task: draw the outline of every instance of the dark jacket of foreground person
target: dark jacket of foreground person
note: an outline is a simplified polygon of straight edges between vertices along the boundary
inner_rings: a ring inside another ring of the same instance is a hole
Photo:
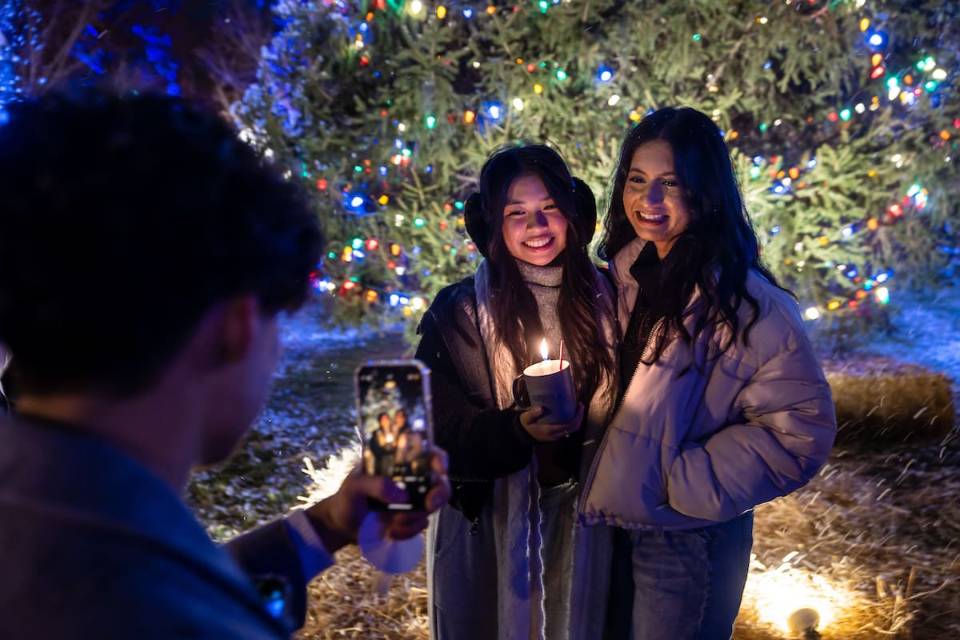
[[[284,521],[278,521],[217,547],[173,490],[146,468],[105,442],[59,425],[4,417],[0,417],[0,546],[3,559],[0,600],[5,615],[0,620],[0,637],[13,639],[126,638],[219,638],[246,639],[285,638],[305,619],[305,581],[296,546]],[[275,610],[275,618],[254,586],[254,579],[279,578],[287,583],[288,611]],[[268,565],[272,572],[270,576],[261,573]]]

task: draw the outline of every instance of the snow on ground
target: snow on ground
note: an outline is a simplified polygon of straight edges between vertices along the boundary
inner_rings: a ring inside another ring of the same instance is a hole
[[[281,318],[281,341],[284,347],[267,405],[234,455],[223,465],[195,473],[188,489],[188,500],[215,538],[223,539],[285,512],[298,504],[297,497],[312,493],[311,475],[304,471],[304,458],[308,456],[321,471],[328,457],[356,443],[352,375],[356,366],[367,359],[401,356],[407,348],[399,331],[376,332],[368,329],[327,329],[322,325],[323,311],[317,303],[311,303],[294,315]]]
[[[932,295],[923,295],[907,292],[897,293],[893,301],[895,316],[895,332],[890,335],[880,337],[865,346],[863,350],[901,361],[915,363],[946,374],[953,380],[955,390],[960,383],[960,287],[947,287]]]

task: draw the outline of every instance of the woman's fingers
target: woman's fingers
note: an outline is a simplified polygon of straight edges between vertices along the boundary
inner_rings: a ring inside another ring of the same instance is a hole
[[[520,420],[523,427],[528,429],[541,418],[546,410],[541,406],[535,406],[520,413]]]
[[[577,413],[571,421],[565,423],[542,425],[548,428],[549,436],[554,440],[566,437],[579,430],[582,424],[584,412],[584,406],[579,402],[577,408]]]
[[[543,407],[535,407],[527,410],[520,414],[520,423],[536,441],[547,442],[558,440],[575,432],[581,427],[584,414],[584,407],[582,403],[577,404],[577,413],[571,421],[564,423],[552,423],[540,421],[545,412]]]

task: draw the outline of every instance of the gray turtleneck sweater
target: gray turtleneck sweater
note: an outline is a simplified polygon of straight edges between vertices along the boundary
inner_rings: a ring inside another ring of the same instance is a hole
[[[558,311],[558,303],[563,273],[563,266],[549,266],[541,267],[517,260],[517,264],[522,277],[535,299],[537,304],[539,317],[550,347],[550,353],[553,358],[558,357],[559,345],[559,337],[561,333]]]

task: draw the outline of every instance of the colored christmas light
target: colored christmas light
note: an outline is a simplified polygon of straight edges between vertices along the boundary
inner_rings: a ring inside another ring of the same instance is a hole
[[[877,48],[881,48],[885,46],[887,42],[887,37],[885,33],[881,31],[875,31],[869,35],[868,40],[868,44],[872,47]]]

